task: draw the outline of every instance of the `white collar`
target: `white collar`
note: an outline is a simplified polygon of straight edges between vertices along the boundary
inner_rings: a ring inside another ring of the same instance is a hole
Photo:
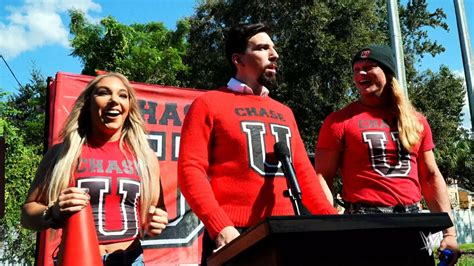
[[[243,83],[238,80],[234,78],[231,78],[227,84],[227,87],[231,90],[235,92],[237,92],[245,94],[251,94],[253,95],[254,93],[252,89],[244,83]],[[269,90],[264,86],[262,86],[262,90],[261,91],[260,96],[266,96],[269,94]]]

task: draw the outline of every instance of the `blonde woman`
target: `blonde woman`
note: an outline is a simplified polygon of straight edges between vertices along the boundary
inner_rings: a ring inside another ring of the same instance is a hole
[[[49,228],[61,228],[69,216],[91,203],[99,244],[99,250],[105,265],[143,265],[143,252],[139,240],[143,228],[150,235],[160,234],[168,222],[167,213],[158,207],[160,191],[159,181],[160,175],[158,160],[148,145],[143,121],[137,103],[135,93],[126,77],[117,73],[108,73],[97,77],[91,81],[77,99],[68,117],[60,134],[62,142],[52,147],[44,157],[38,169],[25,204],[22,209],[22,223],[24,227],[34,230],[43,230]]]
[[[352,61],[354,83],[360,95],[359,99],[342,109],[331,114],[325,119],[318,137],[315,162],[316,172],[325,179],[331,188],[337,171],[340,170],[343,184],[342,197],[345,203],[346,213],[393,213],[418,212],[422,195],[432,212],[447,212],[452,217],[446,184],[437,166],[433,152],[434,145],[431,130],[426,118],[415,110],[403,93],[395,76],[395,61],[389,46],[371,45],[358,51]],[[454,226],[445,230],[440,250],[447,248],[456,251],[455,263],[459,251]]]

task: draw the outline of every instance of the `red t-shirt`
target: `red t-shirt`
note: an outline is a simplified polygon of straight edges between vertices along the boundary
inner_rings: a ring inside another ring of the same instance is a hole
[[[250,227],[270,215],[294,215],[291,201],[283,196],[283,191],[287,189],[286,180],[274,155],[273,146],[277,141],[284,141],[289,148],[295,170],[302,192],[303,202],[313,214],[333,214],[337,213],[325,197],[314,170],[309,160],[292,112],[288,107],[268,97],[233,92],[224,87],[219,90],[206,92],[193,102],[187,114],[182,128],[178,166],[178,181],[179,187],[192,209],[203,222],[213,239],[225,226]]]
[[[396,119],[381,108],[372,108],[364,106],[358,102],[354,102],[346,107],[329,115],[325,120],[318,136],[317,149],[342,150],[342,161],[340,168],[343,185],[343,191],[342,196],[345,201],[355,203],[364,203],[379,206],[394,206],[398,204],[409,205],[421,200],[421,190],[418,175],[418,157],[420,153],[434,149],[431,130],[427,121],[421,114],[417,114],[419,119],[423,126],[423,130],[420,143],[416,145],[410,153],[405,150],[399,141]]]
[[[140,178],[137,173],[135,166],[135,160],[133,155],[129,152],[121,152],[119,145],[119,141],[114,142],[85,144],[82,150],[79,163],[75,173],[76,187],[89,188],[90,202],[92,209],[97,234],[100,244],[121,242],[135,239],[139,235],[140,223],[140,216],[139,212],[140,198]]]

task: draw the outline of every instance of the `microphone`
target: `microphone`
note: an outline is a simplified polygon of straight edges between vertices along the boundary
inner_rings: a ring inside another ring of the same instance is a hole
[[[287,180],[288,189],[286,196],[290,197],[292,201],[293,206],[296,215],[301,215],[302,203],[302,193],[296,177],[295,171],[293,165],[290,160],[290,154],[289,150],[287,146],[284,142],[280,141],[280,142],[275,143],[274,148],[275,155],[277,159],[281,162],[283,172]]]

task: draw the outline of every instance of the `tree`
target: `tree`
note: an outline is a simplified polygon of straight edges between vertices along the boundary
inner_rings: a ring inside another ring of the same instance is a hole
[[[5,174],[6,178],[5,191],[5,209],[6,213],[0,222],[0,241],[3,245],[4,256],[0,258],[0,262],[6,262],[14,264],[23,264],[32,265],[34,261],[35,232],[25,229],[20,224],[20,210],[26,198],[28,188],[28,184],[32,181],[35,172],[41,158],[42,148],[42,136],[40,139],[40,144],[33,142],[31,143],[26,140],[31,138],[26,135],[39,135],[44,131],[40,124],[45,120],[38,120],[38,125],[33,126],[26,121],[32,121],[34,117],[23,117],[25,127],[40,132],[35,132],[25,131],[17,126],[23,124],[15,121],[4,119],[8,117],[22,116],[25,113],[16,108],[13,103],[26,95],[20,94],[21,95],[11,97],[9,102],[0,102],[0,135],[4,135],[6,142],[6,151]]]
[[[413,83],[414,87],[411,91],[410,97],[415,106],[426,115],[430,124],[436,144],[435,154],[437,162],[442,173],[449,182],[456,180],[461,184],[472,186],[472,163],[474,162],[471,150],[472,142],[465,131],[461,128],[462,120],[462,110],[464,103],[465,90],[463,86],[463,80],[452,73],[446,66],[442,66],[437,74],[429,70],[420,74]]]
[[[115,71],[123,74],[133,81],[157,84],[180,86],[184,85],[179,77],[186,75],[187,67],[182,61],[182,57],[186,52],[186,45],[185,37],[189,30],[187,22],[183,20],[178,22],[176,31],[168,31],[161,22],[153,22],[146,24],[133,24],[129,26],[118,23],[115,19],[109,16],[101,20],[99,25],[87,22],[82,12],[72,10],[70,14],[71,21],[70,31],[74,36],[71,41],[73,49],[72,55],[80,58],[84,65],[82,74],[95,75],[95,70]]]
[[[44,144],[44,128],[46,101],[46,83],[44,78],[37,69],[33,68],[31,72],[31,78],[29,83],[18,89],[19,93],[17,95],[9,96],[6,104],[9,111],[4,116],[5,120],[9,121],[10,124],[24,133],[26,132],[29,134],[23,134],[22,136],[26,142],[31,146],[35,145],[40,146]]]
[[[426,53],[434,57],[439,54],[445,51],[444,47],[435,41],[434,42],[428,38],[427,26],[434,28],[439,27],[447,31],[450,29],[445,21],[446,15],[442,9],[438,8],[433,12],[428,12],[428,5],[425,0],[411,0],[407,2],[406,7],[399,4],[400,23],[402,30],[402,38],[404,43],[405,63],[407,80],[411,80],[414,79],[417,73],[416,68],[416,63],[419,63]]]

